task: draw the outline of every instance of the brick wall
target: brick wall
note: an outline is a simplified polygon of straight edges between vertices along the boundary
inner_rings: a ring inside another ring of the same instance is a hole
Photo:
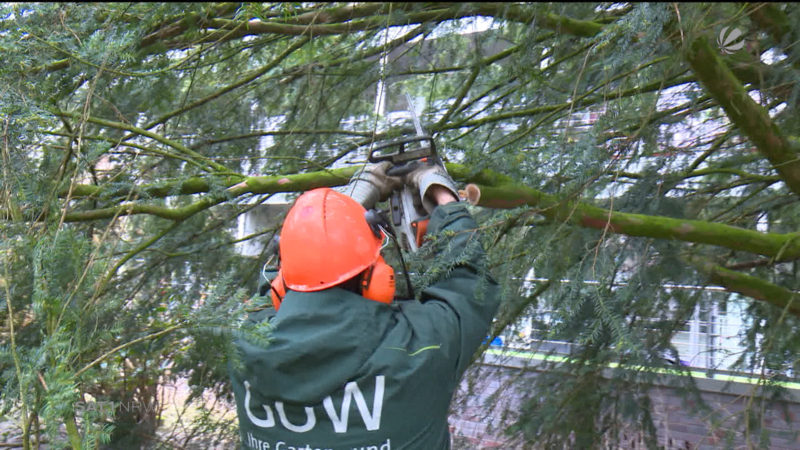
[[[668,449],[766,448],[777,450],[800,449],[800,393],[791,390],[783,400],[774,400],[769,394],[763,395],[751,384],[697,378],[697,383],[702,399],[712,410],[700,411],[698,405],[682,396],[678,390],[670,386],[669,379],[649,388],[649,395],[653,406],[652,412],[658,432],[658,446]],[[536,442],[523,442],[517,437],[504,433],[505,428],[513,422],[519,405],[525,394],[519,387],[526,384],[524,378],[535,377],[538,373],[524,362],[504,360],[501,364],[495,361],[475,365],[465,377],[453,403],[450,419],[454,450],[491,449],[537,449]],[[640,434],[631,430],[624,431],[622,448],[639,449],[647,448]],[[748,411],[764,411],[763,419],[748,432],[745,419]],[[754,431],[758,425],[769,433],[759,434],[760,430]],[[763,436],[768,436],[768,441],[760,440]]]

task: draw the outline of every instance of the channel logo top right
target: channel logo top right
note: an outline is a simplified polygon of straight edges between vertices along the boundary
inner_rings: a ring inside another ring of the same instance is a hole
[[[743,38],[743,33],[739,28],[723,27],[720,32],[717,38],[717,44],[723,54],[731,54],[743,48],[745,44],[745,40]]]

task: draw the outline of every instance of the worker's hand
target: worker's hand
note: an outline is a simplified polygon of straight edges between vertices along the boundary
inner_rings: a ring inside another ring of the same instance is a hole
[[[343,192],[358,202],[367,209],[372,209],[377,202],[386,200],[394,190],[402,187],[403,180],[399,177],[391,176],[386,175],[386,171],[393,165],[388,160],[383,162],[374,164],[367,164],[365,168],[356,172]]]
[[[438,164],[423,164],[405,176],[404,179],[405,183],[414,188],[418,189],[424,207],[430,214],[437,205],[459,200],[456,184],[453,179],[449,176],[444,168]]]

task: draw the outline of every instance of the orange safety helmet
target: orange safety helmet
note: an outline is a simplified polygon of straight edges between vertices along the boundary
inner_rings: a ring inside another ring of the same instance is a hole
[[[288,289],[304,292],[318,291],[338,285],[370,269],[361,283],[362,287],[372,285],[387,286],[391,282],[391,292],[383,292],[377,299],[362,292],[367,298],[386,303],[391,302],[394,292],[394,273],[380,255],[383,233],[377,237],[365,217],[366,211],[363,206],[351,198],[329,188],[319,188],[306,192],[300,196],[287,214],[282,228],[279,247],[282,279]],[[381,273],[380,278],[386,281],[369,280],[373,273]],[[387,267],[391,274],[386,274]]]

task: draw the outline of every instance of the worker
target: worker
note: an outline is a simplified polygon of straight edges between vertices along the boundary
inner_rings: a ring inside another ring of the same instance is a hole
[[[356,449],[361,450],[431,450],[451,448],[447,417],[450,401],[473,354],[485,338],[498,304],[498,285],[488,274],[476,224],[463,202],[459,201],[455,184],[440,165],[424,165],[402,178],[386,176],[387,163],[372,165],[352,178],[343,194],[329,188],[314,189],[301,195],[290,209],[282,227],[279,244],[280,270],[271,287],[275,309],[265,310],[249,325],[268,330],[265,341],[240,337],[236,343],[240,360],[230,372],[237,409],[242,448],[264,450]],[[435,279],[421,290],[417,299],[394,300],[394,273],[380,254],[388,230],[367,220],[367,211],[404,183],[416,189],[431,216],[427,231],[437,265],[451,260],[453,267],[429,275]]]

